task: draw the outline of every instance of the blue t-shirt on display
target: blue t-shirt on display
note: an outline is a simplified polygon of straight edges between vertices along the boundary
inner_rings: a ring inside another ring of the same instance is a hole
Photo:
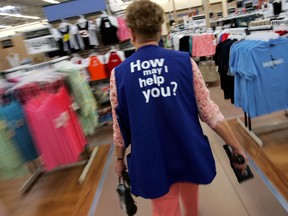
[[[288,75],[287,71],[288,69],[288,39],[281,38],[257,44],[257,46],[252,46],[244,57],[245,62],[240,69],[241,74],[246,80],[247,100],[249,108],[249,113],[250,117],[254,117],[285,109],[288,109],[288,83],[287,85]]]

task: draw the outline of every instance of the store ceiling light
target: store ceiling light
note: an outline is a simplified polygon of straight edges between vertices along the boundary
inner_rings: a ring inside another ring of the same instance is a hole
[[[0,12],[0,16],[12,17],[17,18],[34,19],[32,20],[36,20],[41,18],[40,17],[34,16],[30,16],[18,14],[12,14]]]
[[[59,4],[61,2],[54,0],[42,0],[48,3],[55,4]]]

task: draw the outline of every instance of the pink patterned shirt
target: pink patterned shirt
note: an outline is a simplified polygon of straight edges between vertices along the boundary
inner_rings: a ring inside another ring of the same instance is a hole
[[[192,46],[192,56],[196,57],[207,56],[211,56],[215,54],[216,48],[216,39],[213,34],[203,34],[201,35],[194,35],[192,41],[193,45]]]
[[[216,127],[216,125],[224,120],[224,117],[220,111],[218,106],[211,100],[209,95],[209,91],[206,86],[201,73],[196,63],[191,59],[192,65],[193,83],[194,89],[197,105],[199,112],[199,116],[202,121],[205,122],[212,128]],[[118,106],[117,91],[115,77],[115,70],[111,71],[110,86],[110,97],[112,109],[113,123],[113,132],[114,130],[113,137],[114,145],[117,146],[123,147],[124,143],[116,116],[115,108]]]

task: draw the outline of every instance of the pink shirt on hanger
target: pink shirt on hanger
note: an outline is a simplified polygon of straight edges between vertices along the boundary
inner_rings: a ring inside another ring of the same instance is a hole
[[[200,35],[194,35],[192,41],[193,45],[192,46],[192,56],[194,57],[211,56],[215,54],[216,50],[216,39],[213,34],[204,34]]]
[[[130,36],[128,28],[126,24],[126,22],[124,18],[122,17],[117,17],[118,25],[119,27],[117,32],[117,36],[120,42],[130,39]]]

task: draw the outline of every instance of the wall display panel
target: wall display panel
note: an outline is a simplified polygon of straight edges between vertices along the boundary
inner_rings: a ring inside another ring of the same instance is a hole
[[[54,5],[51,5],[43,7],[43,8],[45,15],[49,22],[57,21],[58,20],[77,16],[82,15],[98,12],[107,9],[105,0],[96,0],[98,1],[92,0],[72,0],[74,1],[70,1]]]

